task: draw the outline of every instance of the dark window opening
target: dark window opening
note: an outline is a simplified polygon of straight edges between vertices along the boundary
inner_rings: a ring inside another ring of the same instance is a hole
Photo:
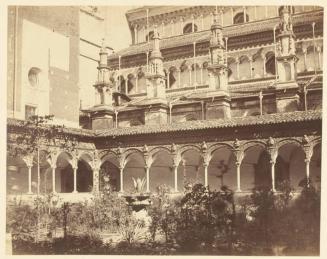
[[[146,41],[151,40],[153,40],[154,34],[153,30],[152,32],[151,30],[146,37]]]
[[[198,29],[196,24],[189,23],[185,25],[183,29],[183,34],[189,34],[187,33],[197,32],[198,30]]]
[[[239,12],[241,13],[237,13],[234,17],[233,20],[233,24],[237,24],[244,23],[249,21],[249,17],[246,13],[245,19],[246,17],[246,21],[244,18],[244,14],[243,12]]]
[[[267,57],[265,65],[266,69],[266,73],[269,74],[275,75],[276,71],[275,62],[275,56],[273,55],[269,55],[271,56]]]

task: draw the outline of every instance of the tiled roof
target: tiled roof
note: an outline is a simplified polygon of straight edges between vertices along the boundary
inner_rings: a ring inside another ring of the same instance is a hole
[[[95,131],[95,135],[103,137],[136,135],[149,134],[176,132],[198,130],[209,129],[228,128],[248,126],[259,125],[269,125],[278,124],[299,122],[310,121],[320,121],[322,118],[322,111],[295,111],[297,112],[282,113],[270,114],[259,116],[254,116],[240,117],[228,119],[206,120],[192,121],[188,121],[180,123],[175,123],[168,125],[159,125],[137,126],[126,128],[117,128],[106,130],[101,130]]]

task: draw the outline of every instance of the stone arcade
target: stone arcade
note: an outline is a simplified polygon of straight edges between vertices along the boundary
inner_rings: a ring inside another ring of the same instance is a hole
[[[63,132],[76,140],[77,146],[71,153],[56,146],[40,146],[40,174],[33,155],[19,158],[8,157],[7,191],[9,195],[23,194],[29,198],[38,193],[54,192],[69,200],[80,200],[102,190],[103,175],[109,175],[111,188],[122,193],[130,193],[133,189],[133,178],[145,179],[144,193],[155,192],[158,185],[167,184],[173,193],[183,192],[185,183],[202,183],[214,190],[226,185],[239,193],[248,193],[254,186],[265,185],[277,192],[283,180],[289,180],[296,190],[301,179],[309,178],[319,187],[321,170],[322,85],[323,8],[315,7],[293,7],[289,6],[271,7],[216,7],[212,6],[180,7],[140,7],[130,11],[126,14],[134,43],[128,48],[108,56],[105,45],[101,48],[97,79],[94,86],[97,102],[95,106],[82,111],[80,122],[84,129],[67,128]],[[24,130],[21,120],[8,119],[8,132],[9,140]]]

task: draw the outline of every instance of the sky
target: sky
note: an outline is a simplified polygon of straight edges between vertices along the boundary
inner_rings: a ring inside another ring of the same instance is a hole
[[[131,37],[126,18],[125,14],[127,10],[135,8],[140,6],[111,6],[106,8],[107,10],[105,16],[106,22],[105,26],[106,26],[105,30],[107,31],[106,36],[106,42],[108,46],[113,48],[115,52],[127,47],[131,44]]]

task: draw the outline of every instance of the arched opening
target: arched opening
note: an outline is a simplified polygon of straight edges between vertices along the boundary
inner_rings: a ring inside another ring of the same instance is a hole
[[[185,87],[190,86],[190,74],[188,65],[186,60],[184,61],[183,61],[180,67],[181,75],[180,73],[181,81],[181,87]]]
[[[312,45],[307,48],[306,63],[307,71],[310,72],[318,69],[318,56],[317,49],[314,50],[314,45],[313,47]]]
[[[276,69],[275,64],[276,64],[275,60],[275,56],[273,52],[268,52],[265,57],[266,57],[265,66],[266,70],[266,74],[269,76],[275,75],[276,73]]]
[[[232,152],[230,148],[224,146],[219,148],[212,152],[212,156],[208,168],[208,182],[210,189],[215,190],[220,190],[222,186],[226,186],[233,190],[237,189],[236,188],[237,180],[235,161],[235,157]]]
[[[40,193],[50,193],[53,191],[52,180],[52,169],[48,161],[48,152],[42,150],[40,151],[39,152],[39,160],[40,180]],[[33,161],[32,175],[35,175],[35,183],[37,183],[37,165],[38,163],[37,156],[34,156]]]
[[[166,150],[159,150],[153,157],[153,162],[150,168],[150,191],[153,192],[157,191],[157,187],[161,185],[165,185],[169,187],[171,191],[172,190],[174,189],[174,178],[173,163],[172,155]]]
[[[208,85],[209,84],[209,80],[207,66],[208,68],[208,62],[204,62],[202,65],[203,69],[202,74],[203,72],[203,83],[204,85]]]
[[[313,149],[312,158],[311,156],[310,164],[310,168],[309,166],[310,172],[310,178],[312,183],[315,187],[316,188],[320,190],[321,182],[321,144],[317,144]]]
[[[73,192],[74,188],[74,175],[72,166],[70,162],[72,158],[68,153],[64,152],[57,157],[56,167],[55,178],[56,185],[55,186],[56,192],[61,193],[68,193]]]
[[[147,36],[146,34],[146,41],[153,40],[154,35],[154,31],[150,31],[148,34]]]
[[[229,81],[233,81],[235,80],[236,68],[236,62],[235,58],[231,57],[228,57],[227,61],[228,67],[228,79]]]
[[[200,85],[201,81],[201,70],[199,64],[195,63],[196,64],[192,64],[191,69],[192,67],[193,80],[193,84],[195,84]]]
[[[93,171],[88,162],[83,159],[80,159],[78,162],[78,166],[76,178],[77,184],[77,191],[80,192],[91,192],[93,188]]]
[[[284,181],[289,181],[290,185],[296,190],[299,190],[299,183],[306,177],[305,170],[305,161],[304,163],[305,157],[304,152],[300,146],[294,143],[288,143],[281,146],[278,151],[278,156],[281,160],[276,163],[275,173],[276,189],[279,190],[281,186],[279,185]]]
[[[244,56],[241,56],[239,60],[240,60],[239,67],[239,74],[240,78],[239,79],[243,80],[251,78],[251,71],[250,60],[248,56],[242,55]]]
[[[192,185],[197,183],[201,183],[204,184],[204,170],[202,164],[202,158],[199,151],[198,151],[194,149],[187,149],[182,155],[182,159],[178,167],[178,189],[179,191],[183,191],[185,186],[188,185]]]
[[[177,80],[178,74],[177,76],[177,71],[176,67],[170,67],[169,70],[169,88],[177,88]]]
[[[28,80],[30,84],[30,85],[34,87],[39,86],[40,77],[41,69],[36,67],[33,67],[29,70],[28,75]]]
[[[192,23],[189,23],[185,25],[183,29],[183,34],[189,34],[187,33],[197,32],[198,30],[198,28],[196,24]]]
[[[126,164],[124,168],[123,179],[124,187],[124,191],[130,193],[136,192],[135,191],[134,184],[134,180],[135,180],[139,179],[144,181],[144,185],[142,191],[145,192],[146,190],[146,178],[145,163],[144,158],[142,153],[138,151],[135,151],[127,156],[126,160]]]
[[[145,74],[142,67],[141,66],[138,70],[137,74],[138,86],[138,92],[141,93],[146,93],[146,83]]]
[[[112,154],[107,154],[106,156],[102,158],[102,162],[99,173],[99,188],[100,192],[105,192],[112,191],[116,192],[120,191],[120,175],[119,164],[117,158]]]
[[[233,19],[233,24],[237,24],[244,23],[249,21],[249,16],[247,13],[245,17],[244,15],[244,12],[240,12],[236,14]]]
[[[7,156],[7,194],[11,195],[12,194],[24,194],[28,192],[28,168],[26,164],[23,159],[19,157],[15,157]],[[36,192],[36,181],[32,186],[32,191]]]
[[[136,79],[134,75],[133,74],[129,74],[127,77],[128,94],[132,94],[136,93],[135,85],[136,81]]]
[[[266,165],[262,168],[261,168],[257,166],[259,162],[260,155],[264,152],[264,147],[260,145],[255,145],[250,147],[244,151],[244,157],[241,164],[240,169],[240,185],[242,191],[250,191],[255,187],[259,180],[258,177],[256,180],[256,175],[257,171],[261,171],[261,177],[263,177],[263,175],[267,175],[267,170],[268,170]],[[261,157],[261,164],[263,164],[263,159],[267,159],[266,155],[265,157]]]
[[[126,91],[126,84],[125,79],[122,75],[118,77],[119,87],[118,91],[121,93],[124,93],[125,95]]]

